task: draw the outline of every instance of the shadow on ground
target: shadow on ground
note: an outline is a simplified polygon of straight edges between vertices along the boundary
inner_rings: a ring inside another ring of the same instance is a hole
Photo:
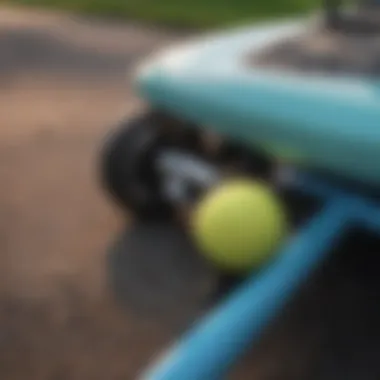
[[[116,76],[125,71],[138,61],[145,52],[146,55],[146,49],[142,48],[140,52],[133,51],[129,54],[122,53],[108,54],[81,46],[76,46],[66,41],[58,35],[54,36],[46,31],[25,28],[21,30],[4,30],[0,32],[0,71],[3,76],[17,75],[21,72],[36,72],[40,74],[47,72],[53,75],[65,74],[69,73],[78,76]]]

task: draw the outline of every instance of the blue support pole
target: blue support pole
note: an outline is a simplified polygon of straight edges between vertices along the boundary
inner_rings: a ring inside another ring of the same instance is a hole
[[[328,202],[323,210],[317,215],[300,231],[294,237],[276,260],[261,273],[252,276],[228,298],[225,302],[215,309],[177,344],[173,347],[164,358],[139,379],[143,380],[217,380],[225,378],[231,368],[236,362],[261,336],[266,327],[272,321],[311,273],[326,256],[335,242],[342,234],[343,230],[350,221],[351,215],[350,208],[346,201],[339,199]]]

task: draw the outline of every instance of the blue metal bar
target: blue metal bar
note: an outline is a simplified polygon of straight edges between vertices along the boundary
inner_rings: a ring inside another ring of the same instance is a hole
[[[158,364],[140,378],[144,380],[215,380],[224,378],[231,368],[247,349],[259,339],[265,329],[308,276],[326,256],[335,242],[342,234],[351,217],[346,201],[332,200],[292,239],[276,260],[261,273],[252,276],[223,303],[215,309],[176,345],[169,352]]]
[[[333,199],[346,199],[346,204],[351,210],[352,219],[356,221],[360,225],[380,233],[380,200],[372,200],[362,194],[351,192],[347,189],[333,186],[327,182],[321,181],[305,173],[297,173],[293,181],[290,185],[293,188],[324,200]]]
[[[352,200],[356,203],[353,215],[354,220],[360,225],[364,226],[369,229],[375,231],[378,235],[380,232],[380,207],[378,203],[370,201],[364,198],[356,198]]]

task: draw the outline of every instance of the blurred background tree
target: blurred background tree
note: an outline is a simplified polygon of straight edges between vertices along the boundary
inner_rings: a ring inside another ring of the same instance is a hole
[[[87,13],[126,18],[186,28],[206,28],[232,25],[274,17],[279,17],[298,14],[308,11],[318,4],[317,0],[223,0],[5,0],[6,2],[18,4],[44,6],[77,11]]]

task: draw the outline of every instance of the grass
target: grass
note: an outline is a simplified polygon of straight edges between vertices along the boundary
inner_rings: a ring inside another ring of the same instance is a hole
[[[83,13],[120,17],[164,24],[169,26],[199,28],[219,27],[268,18],[300,13],[310,10],[320,2],[316,0],[8,0],[9,3],[24,4],[22,5],[53,7],[59,9],[71,10]]]

